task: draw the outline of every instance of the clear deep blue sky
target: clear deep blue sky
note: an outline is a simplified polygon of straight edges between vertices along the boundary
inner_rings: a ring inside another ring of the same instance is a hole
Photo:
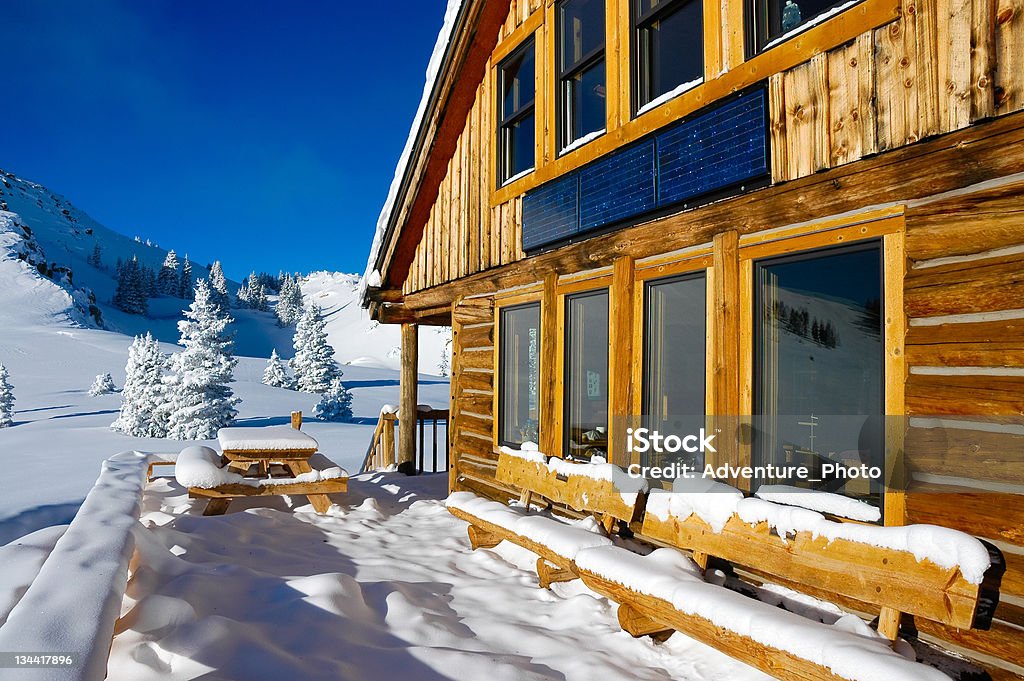
[[[422,91],[426,65],[443,18],[445,0],[403,0],[386,4],[345,0],[305,0],[289,3],[254,0],[3,0],[0,25],[0,167],[51,188],[107,226],[129,235],[137,234],[203,262],[221,259],[229,276],[236,279],[255,269],[362,271],[374,226]]]

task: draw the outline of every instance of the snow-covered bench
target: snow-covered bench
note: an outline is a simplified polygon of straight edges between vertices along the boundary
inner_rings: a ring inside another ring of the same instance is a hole
[[[296,470],[294,462],[289,468],[290,475],[280,477],[246,477],[231,466],[238,463],[237,458],[225,466],[219,453],[206,446],[191,446],[182,451],[177,458],[175,472],[177,482],[188,489],[190,497],[210,499],[203,515],[218,515],[224,513],[233,499],[256,496],[305,495],[318,513],[326,513],[331,503],[327,494],[347,492],[348,473],[321,454],[311,454],[308,459],[302,459],[304,470]],[[258,473],[267,474],[273,471],[272,464],[277,458],[266,457]],[[290,465],[286,458],[283,464]]]
[[[499,480],[522,491],[519,508],[511,508],[501,503],[481,498],[468,492],[455,492],[448,498],[447,507],[451,513],[469,523],[468,532],[472,548],[489,548],[507,540],[538,554],[537,569],[541,586],[576,578],[574,558],[582,549],[613,544],[608,535],[618,521],[631,522],[638,514],[646,485],[638,480],[635,491],[619,491],[612,477],[618,472],[624,477],[622,470],[606,463],[572,463],[528,449],[523,451],[501,448],[496,476]],[[593,514],[593,518],[573,522],[546,514],[530,513],[534,497],[566,506],[578,512]]]
[[[930,525],[888,526],[830,520],[823,513],[800,506],[817,507],[837,515],[859,515],[860,508],[851,507],[850,500],[816,492],[763,493],[765,498],[745,498],[741,491],[719,482],[695,481],[676,486],[674,493],[652,493],[648,498],[641,531],[644,537],[702,555],[720,558],[814,595],[839,594],[864,604],[919,616],[966,630],[974,625],[978,614],[982,579],[991,562],[987,548],[975,538],[955,530]],[[882,632],[895,639],[897,628]],[[767,499],[787,501],[786,505]]]

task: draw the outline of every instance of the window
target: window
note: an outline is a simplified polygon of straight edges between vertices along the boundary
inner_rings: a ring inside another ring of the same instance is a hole
[[[563,151],[591,135],[604,131],[606,124],[605,30],[605,5],[603,0],[562,0],[556,7],[557,20],[558,98],[560,115],[559,124],[559,143]]]
[[[756,430],[755,465],[805,467],[814,483],[795,479],[782,479],[777,482],[842,493],[880,504],[881,481],[846,479],[836,473],[823,475],[823,464],[846,471],[863,465],[884,467],[883,445],[884,361],[881,245],[873,242],[756,262],[755,394]]]
[[[676,89],[702,79],[704,67],[703,50],[703,5],[701,0],[633,0],[635,63],[635,108],[639,112],[672,96]]]
[[[518,446],[527,441],[538,443],[540,359],[540,303],[501,308],[499,319],[499,443],[503,445]]]
[[[533,38],[529,38],[499,65],[499,110],[500,114],[499,137],[499,177],[502,184],[529,171],[534,167],[535,149],[535,46]]]
[[[643,426],[664,436],[675,435],[681,438],[696,433],[705,425],[706,337],[706,276],[700,273],[651,281],[645,285],[642,405]],[[645,452],[639,463],[644,466],[663,466],[674,462],[700,466],[704,463],[699,454],[669,455]]]
[[[565,456],[575,458],[588,458],[596,454],[607,458],[608,441],[609,306],[609,295],[607,289],[566,296],[565,345]]]
[[[832,0],[748,0],[747,14],[748,32],[748,51],[752,54],[763,50],[809,27],[815,23],[856,3],[857,0],[836,1]]]

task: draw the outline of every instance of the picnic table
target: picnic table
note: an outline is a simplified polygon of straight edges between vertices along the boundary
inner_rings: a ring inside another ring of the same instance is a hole
[[[188,467],[185,475],[190,497],[210,499],[203,515],[217,515],[225,513],[232,500],[240,497],[278,495],[304,495],[318,513],[325,513],[332,503],[327,494],[347,491],[347,473],[319,454],[317,440],[295,427],[285,426],[265,427],[232,427],[220,429],[217,437],[226,465],[210,448],[194,448],[187,457],[182,452],[177,468]]]

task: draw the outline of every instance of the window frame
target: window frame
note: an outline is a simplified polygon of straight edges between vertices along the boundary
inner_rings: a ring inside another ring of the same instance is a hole
[[[562,5],[573,0],[557,0],[554,5],[554,69],[556,116],[555,137],[557,152],[556,156],[561,156],[579,148],[567,149],[572,145],[587,135],[603,130],[607,132],[608,104],[608,67],[607,58],[608,36],[607,5],[608,0],[602,0],[604,28],[604,38],[600,46],[583,55],[575,64],[566,69],[562,63],[562,54],[564,49],[561,11]],[[596,66],[604,62],[605,72],[604,84],[606,89],[604,118],[606,122],[602,129],[586,133],[580,138],[569,140],[567,136],[571,125],[570,99],[567,95],[567,87],[574,77]]]
[[[767,14],[767,4],[771,0],[745,0],[743,13],[744,35],[744,49],[746,60],[771,50],[789,41],[808,30],[827,22],[865,2],[867,0],[837,0],[826,10],[802,22],[789,32],[785,32],[774,38],[768,37]],[[844,5],[843,10],[837,11],[826,19],[818,21],[813,19]]]
[[[537,57],[537,43],[535,34],[529,34],[513,50],[503,57],[496,67],[497,83],[496,91],[497,125],[496,155],[498,187],[502,187],[511,182],[528,174],[536,169],[536,150],[538,143],[536,131],[537,127],[536,113],[537,109],[537,74],[540,63]],[[525,104],[521,104],[513,113],[506,117],[504,109],[504,88],[505,68],[509,63],[522,56],[529,50],[533,50],[534,60],[533,97]],[[534,116],[534,143],[529,167],[517,173],[513,173],[510,168],[511,152],[510,137],[506,133],[516,124],[529,117]]]
[[[764,327],[759,312],[763,304],[763,292],[758,283],[758,269],[766,265],[795,263],[840,254],[874,250],[878,254],[880,269],[879,278],[880,358],[880,394],[877,414],[864,415],[885,418],[889,399],[889,358],[891,350],[886,331],[886,312],[890,303],[887,299],[886,285],[892,274],[887,272],[886,252],[887,246],[884,234],[844,243],[838,243],[755,257],[749,260],[751,269],[750,312],[751,327],[750,334],[750,399],[751,415],[754,420],[765,416],[762,403],[762,373],[764,361],[759,350],[762,346]],[[878,498],[878,506],[881,516],[878,524],[885,524],[890,491],[883,485]],[[761,465],[759,446],[755,437],[751,442],[749,463],[754,466]],[[882,455],[886,458],[886,437],[882,436]],[[889,463],[887,459],[884,464],[888,470]],[[835,492],[846,497],[842,492]]]
[[[688,3],[698,3],[702,9],[700,37],[701,66],[699,76],[700,81],[693,86],[696,87],[704,81],[706,65],[705,45],[706,39],[703,12],[703,3],[707,0],[668,0],[661,6],[656,7],[642,14],[639,10],[641,0],[629,0],[630,57],[630,79],[631,114],[635,118],[640,115],[640,110],[662,95],[652,97],[648,96],[647,101],[643,100],[645,86],[649,89],[649,75],[646,79],[643,75],[643,68],[650,69],[641,39],[642,32],[652,22],[682,10]],[[680,83],[673,87],[679,87]]]
[[[514,443],[504,439],[505,390],[506,380],[504,346],[502,329],[506,312],[536,307],[538,315],[538,384],[543,380],[544,373],[543,358],[543,304],[540,298],[532,298],[524,300],[516,299],[504,303],[498,302],[495,306],[495,390],[494,441],[496,446],[520,447],[521,443]],[[537,425],[537,439],[539,444],[542,421],[542,403],[538,388]]]
[[[561,431],[561,446],[556,456],[567,458],[573,453],[569,451],[570,436],[572,427],[569,411],[571,407],[570,393],[571,389],[570,372],[571,368],[570,356],[572,345],[569,341],[570,327],[569,305],[571,300],[594,296],[603,295],[607,298],[608,308],[607,321],[608,325],[609,345],[606,357],[606,386],[604,399],[606,407],[607,421],[606,426],[606,454],[611,445],[611,397],[610,393],[612,364],[611,329],[613,305],[613,294],[610,278],[597,281],[586,281],[578,288],[572,285],[558,295],[561,332],[557,340],[560,344],[559,353],[562,368],[557,379],[562,382],[559,392]]]

